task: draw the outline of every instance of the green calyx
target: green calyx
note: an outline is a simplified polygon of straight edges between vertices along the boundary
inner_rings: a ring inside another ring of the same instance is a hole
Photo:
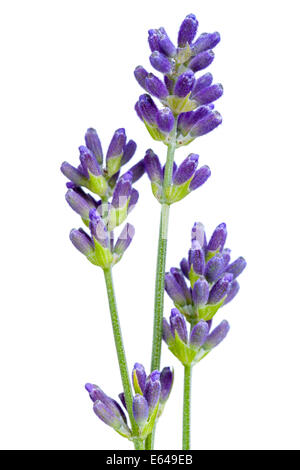
[[[207,355],[211,350],[206,350],[202,347],[198,348],[186,343],[181,339],[176,330],[174,339],[170,339],[168,342],[168,348],[179,360],[184,366],[192,366],[197,363]]]

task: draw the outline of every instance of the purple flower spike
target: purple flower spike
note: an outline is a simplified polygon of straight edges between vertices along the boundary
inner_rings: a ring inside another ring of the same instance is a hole
[[[172,65],[169,59],[163,54],[158,51],[153,51],[150,57],[150,62],[153,67],[158,71],[164,74],[166,74],[170,73],[172,69]]]
[[[169,108],[166,107],[158,111],[156,115],[156,120],[158,128],[162,131],[168,133],[173,129],[175,121],[174,116],[172,112]]]
[[[227,294],[228,293],[230,288],[230,284],[232,280],[232,275],[230,274],[225,274],[222,278],[217,281],[211,289],[208,301],[209,304],[216,304],[220,302]]]
[[[216,110],[215,112],[211,112],[207,113],[205,117],[199,120],[192,128],[189,134],[193,137],[198,137],[206,134],[210,132],[220,125],[222,122],[222,118],[220,114]]]
[[[79,148],[80,154],[80,159],[81,165],[87,177],[88,177],[90,173],[96,176],[100,176],[101,174],[101,169],[94,155],[88,148],[84,146],[80,146]]]
[[[160,377],[160,373],[157,371],[153,371],[148,378],[147,381],[145,388],[144,395],[148,403],[149,409],[149,416],[153,412],[159,400],[161,391]]]
[[[72,229],[70,233],[70,239],[73,244],[80,252],[86,256],[90,255],[93,252],[94,248],[92,241],[88,234],[82,229],[76,230],[77,229]]]
[[[193,72],[191,71],[187,71],[185,72],[179,76],[176,82],[174,90],[174,94],[178,96],[179,97],[184,97],[189,94],[192,90],[195,82],[195,76]]]
[[[191,191],[195,190],[199,187],[203,185],[211,175],[211,171],[209,167],[206,165],[204,166],[203,166],[195,172],[195,174],[189,186],[189,188]]]
[[[188,43],[190,44],[193,40],[197,32],[198,24],[198,22],[195,15],[193,14],[188,14],[182,23],[179,30],[178,37],[178,45],[179,47],[183,47]]]
[[[132,183],[134,183],[140,179],[143,175],[145,172],[144,160],[142,159],[136,164],[132,167],[131,167],[129,171],[132,173]]]
[[[171,369],[170,367],[167,367],[163,368],[160,374],[161,391],[160,398],[160,402],[163,404],[167,401],[171,392],[173,384],[174,377],[174,373]]]
[[[151,182],[162,182],[163,177],[161,165],[158,156],[150,149],[149,148],[146,152],[144,159],[144,163],[145,169]]]
[[[116,130],[113,136],[111,141],[107,152],[106,158],[107,162],[108,160],[119,156],[122,155],[123,151],[126,141],[126,135],[124,127]]]
[[[143,365],[139,363],[135,363],[134,366],[132,374],[132,380],[134,385],[134,376],[136,376],[138,383],[139,386],[142,392],[144,393],[145,388],[146,384],[146,378],[147,378],[144,366]]]
[[[131,224],[127,223],[124,227],[118,239],[114,248],[114,253],[118,253],[117,254],[122,256],[129,246],[130,245],[134,235],[135,231],[134,227]]]
[[[145,80],[148,75],[148,72],[141,66],[137,66],[134,72],[135,77],[140,86],[146,90]]]
[[[227,228],[225,223],[222,223],[217,226],[212,235],[209,241],[207,248],[210,251],[222,251],[223,248],[225,244],[227,236]]]
[[[207,338],[209,331],[209,327],[208,323],[203,320],[199,320],[201,321],[195,325],[192,330],[190,336],[190,340],[189,342],[192,347],[199,348],[203,345]]]
[[[209,296],[209,285],[207,281],[203,278],[204,279],[199,279],[195,282],[192,293],[193,302],[196,308],[206,304],[208,300]]]
[[[97,160],[100,165],[103,163],[103,153],[101,143],[97,133],[95,129],[91,128],[89,128],[86,133],[85,136],[85,140],[87,148],[93,153]]]
[[[163,318],[162,335],[164,341],[168,344],[172,342],[174,338],[171,328],[168,322],[165,318]]]
[[[219,98],[223,95],[223,86],[220,84],[215,84],[208,87],[202,89],[193,95],[193,99],[200,105],[205,105],[217,100]]]
[[[198,164],[199,156],[200,155],[194,154],[190,154],[181,164],[174,175],[173,182],[174,185],[180,185],[184,183],[190,179],[194,174]]]
[[[194,96],[200,91],[205,88],[209,87],[212,83],[213,79],[213,77],[211,73],[206,73],[195,81],[191,96],[193,97]]]
[[[233,300],[233,299],[237,294],[240,288],[238,281],[234,280],[230,285],[226,298],[223,304],[224,305],[225,305],[231,301]]]
[[[136,150],[137,146],[137,145],[133,140],[129,140],[129,142],[125,145],[122,158],[121,163],[122,166],[129,162],[133,156]]]
[[[148,92],[154,96],[160,99],[166,99],[169,93],[165,85],[159,78],[154,75],[150,73],[146,78],[145,81],[145,85]]]
[[[194,72],[196,72],[206,68],[207,67],[213,62],[215,56],[213,51],[209,50],[210,51],[205,51],[200,53],[193,58],[192,59],[189,64],[189,68]]]
[[[217,254],[207,262],[205,270],[205,276],[207,280],[211,283],[217,280],[223,272],[224,270],[224,263],[223,258],[221,254]]]
[[[201,34],[197,40],[196,40],[192,46],[192,51],[193,55],[196,55],[202,52],[215,47],[220,41],[220,35],[217,31],[213,33],[205,33]]]
[[[157,30],[159,37],[159,46],[162,51],[168,56],[173,58],[176,54],[177,50],[175,46],[172,41],[171,41],[164,28],[162,27]]]
[[[171,298],[174,302],[174,303],[179,305],[182,306],[186,305],[186,299],[184,295],[184,293],[181,287],[177,282],[174,277],[171,273],[166,273],[165,278],[165,287],[166,291]]]
[[[188,260],[185,258],[183,258],[180,263],[180,267],[184,275],[188,280],[189,278],[189,272],[190,268]]]
[[[158,110],[158,109],[152,98],[148,94],[144,94],[139,97],[139,99],[138,106],[143,120],[145,120],[149,125],[154,126],[156,123],[156,118]]]
[[[138,425],[143,426],[146,422],[148,418],[149,412],[149,407],[147,401],[142,395],[138,394],[137,393],[133,399],[133,412],[134,418]]]
[[[183,342],[187,343],[188,336],[186,322],[184,316],[175,308],[174,307],[171,311],[170,322],[171,329],[174,336],[176,331],[178,335]]]
[[[89,224],[92,236],[105,248],[109,248],[109,239],[108,235],[107,228],[103,220],[99,215],[96,209],[92,209],[89,214],[90,224]]]
[[[85,197],[85,193],[82,191],[83,192],[76,191],[78,190],[69,189],[66,194],[65,198],[68,203],[74,211],[78,213],[83,219],[88,219],[89,217],[89,213],[91,209],[96,207],[96,201],[94,204],[92,198]]]
[[[204,349],[209,350],[213,349],[215,347],[223,341],[227,335],[229,331],[230,327],[228,322],[224,319],[210,334],[203,345]]]
[[[129,198],[131,194],[132,186],[132,174],[129,170],[129,172],[125,173],[119,180],[114,190],[112,201],[112,205],[116,208],[124,207],[126,205]]]
[[[245,268],[247,264],[245,259],[242,257],[240,257],[237,259],[226,268],[226,271],[227,273],[231,273],[233,275],[233,279],[236,279],[242,272]]]

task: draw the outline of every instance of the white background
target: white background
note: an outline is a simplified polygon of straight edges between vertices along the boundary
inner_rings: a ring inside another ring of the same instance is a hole
[[[59,170],[62,160],[77,164],[79,146],[88,127],[96,127],[106,150],[113,131],[119,127],[126,127],[127,135],[138,142],[137,162],[150,145],[164,160],[166,147],[152,141],[135,114],[133,106],[142,91],[133,78],[133,70],[138,63],[148,67],[147,29],[163,25],[175,41],[179,25],[186,14],[194,12],[200,20],[200,31],[220,31],[222,39],[210,70],[224,86],[225,95],[216,105],[225,120],[220,128],[179,151],[176,158],[179,162],[190,152],[200,153],[200,164],[210,164],[212,176],[206,185],[172,208],[167,266],[176,265],[188,251],[191,228],[195,220],[204,222],[209,234],[219,222],[227,221],[229,233],[227,246],[232,248],[234,256],[244,255],[249,265],[241,277],[241,291],[236,300],[218,313],[218,319],[227,318],[231,325],[230,335],[215,351],[194,369],[192,427],[192,447],[199,449],[299,449],[299,343],[300,327],[299,302],[299,46],[297,1],[184,1],[121,1],[107,2],[87,0],[1,1],[1,186],[2,221],[1,238],[1,315],[0,338],[1,357],[0,446],[4,449],[128,449],[130,444],[96,418],[83,384],[88,381],[97,383],[110,395],[117,396],[121,388],[102,273],[74,249],[68,238],[69,229],[80,226],[80,218],[64,203],[65,181]],[[137,184],[141,201],[129,218],[136,228],[135,239],[122,261],[113,271],[129,366],[138,361],[150,366],[155,261],[159,214],[159,206],[152,196],[146,176]],[[157,449],[180,449],[181,438],[182,369],[164,345],[162,365],[176,365],[176,385],[157,430]],[[166,316],[172,303],[166,299]]]

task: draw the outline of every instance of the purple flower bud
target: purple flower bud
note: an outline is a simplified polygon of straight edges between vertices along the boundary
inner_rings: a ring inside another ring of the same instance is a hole
[[[216,100],[222,96],[223,94],[223,86],[220,84],[215,84],[208,87],[202,89],[193,95],[193,99],[200,105],[205,105],[210,103]]]
[[[107,228],[103,220],[99,215],[96,209],[92,209],[89,214],[90,224],[89,224],[92,236],[105,248],[109,248],[109,239],[108,235]]]
[[[191,232],[191,236],[192,244],[195,239],[200,245],[200,247],[206,250],[207,245],[206,238],[205,229],[203,224],[199,222],[195,222]]]
[[[230,288],[230,284],[232,280],[232,275],[230,274],[225,273],[225,275],[215,283],[210,292],[210,293],[208,301],[209,304],[216,304],[220,302],[227,294],[228,293]]]
[[[139,363],[135,363],[134,366],[132,374],[132,380],[134,385],[134,376],[135,376],[138,382],[139,387],[144,394],[144,392],[146,384],[146,378],[147,378],[144,366],[143,365]]]
[[[147,401],[142,395],[138,394],[137,393],[133,399],[133,412],[134,418],[138,425],[143,426],[146,422],[148,418],[149,413],[149,409]]]
[[[166,291],[170,297],[174,302],[175,303],[181,306],[185,306],[187,302],[183,291],[181,287],[177,282],[174,277],[171,273],[166,273],[165,278],[165,287]]]
[[[187,285],[181,270],[180,270],[176,268],[171,268],[170,271],[174,278],[181,288],[184,295],[187,303],[191,303],[192,302],[192,298],[190,290]]]
[[[198,22],[195,15],[194,14],[190,14],[185,17],[185,18],[182,23],[179,30],[178,37],[178,45],[179,47],[183,47],[188,43],[190,44],[193,40],[197,32],[198,24]]]
[[[203,345],[204,349],[209,350],[210,350],[217,346],[226,336],[229,331],[230,327],[228,322],[224,319],[210,334]]]
[[[145,81],[147,76],[148,76],[148,72],[141,66],[137,66],[134,72],[135,77],[137,81],[142,88],[146,89]]]
[[[82,172],[71,165],[67,162],[63,162],[60,169],[62,173],[76,185],[79,186],[84,185],[86,179]]]
[[[175,336],[176,331],[178,335],[183,342],[187,343],[188,336],[186,322],[184,316],[175,308],[174,307],[171,311],[170,320],[170,324],[173,335]]]
[[[168,95],[168,91],[165,85],[159,78],[154,75],[150,73],[146,78],[145,81],[145,85],[148,92],[154,96],[160,99],[165,99]]]
[[[242,272],[245,268],[247,263],[246,264],[246,260],[242,257],[240,257],[237,259],[226,268],[226,272],[229,273],[231,273],[233,275],[233,279],[236,279]]]
[[[210,251],[222,251],[226,241],[227,235],[227,228],[225,223],[222,223],[217,226],[212,235],[209,241],[207,248]]]
[[[230,261],[230,256],[231,250],[227,248],[222,251],[222,255],[224,263],[224,270],[226,270],[226,268],[228,265]]]
[[[127,422],[127,420],[125,415],[124,412],[120,406],[116,401],[105,394],[98,386],[93,384],[87,383],[85,387],[89,394],[91,399],[94,403],[97,402],[101,402],[106,408],[106,409],[111,411],[115,416],[124,421],[125,425]]]
[[[100,387],[94,384],[88,383],[86,385],[85,383],[85,388],[89,394],[90,397],[93,402],[94,402],[98,400],[103,401],[105,402],[109,397],[102,391]]]
[[[129,140],[129,142],[125,145],[122,158],[121,163],[122,166],[129,162],[133,156],[136,150],[137,146],[137,145],[133,140]]]
[[[118,396],[124,408],[127,410],[126,399],[125,401],[125,396],[124,392],[121,392]]]
[[[183,258],[180,263],[180,267],[184,275],[188,280],[189,278],[189,272],[190,268],[188,260],[185,258]]]
[[[222,255],[218,254],[217,254],[207,262],[205,269],[205,276],[207,280],[211,283],[217,280],[223,272],[224,270],[224,263]]]
[[[198,137],[206,134],[210,132],[220,125],[222,122],[222,118],[220,114],[216,111],[214,112],[210,112],[203,118],[198,121],[192,128],[189,134],[193,137]]]
[[[131,191],[130,196],[129,202],[127,210],[128,215],[131,211],[132,211],[137,203],[139,198],[139,194],[138,191],[133,188]]]
[[[173,94],[174,81],[171,79],[166,75],[164,75],[164,81],[169,93],[169,94]]]
[[[135,106],[134,107],[135,110],[139,118],[143,121],[143,117],[140,107],[139,102],[136,102]]]
[[[136,164],[132,167],[131,167],[129,171],[132,173],[132,183],[134,183],[140,179],[143,175],[145,172],[144,159],[142,159]]]
[[[162,335],[163,339],[166,343],[168,345],[173,341],[174,337],[170,326],[168,322],[165,318],[163,318]]]
[[[203,345],[207,338],[209,331],[209,325],[204,320],[200,320],[200,322],[195,325],[191,331],[190,336],[190,340],[189,342],[191,346],[195,348],[199,348]]]
[[[96,415],[106,424],[116,429],[121,426],[121,425],[118,418],[113,411],[102,402],[99,400],[94,403],[93,409]]]
[[[199,71],[206,68],[207,67],[213,62],[214,58],[214,52],[210,50],[209,51],[205,51],[200,53],[191,59],[190,63],[189,64],[189,68],[195,72]]]
[[[107,152],[106,159],[107,161],[112,158],[118,157],[118,156],[122,155],[126,142],[126,136],[124,127],[116,130],[113,136],[111,141]]]
[[[211,171],[209,167],[206,165],[204,166],[203,166],[195,172],[194,176],[189,186],[189,188],[191,191],[196,190],[196,189],[204,184],[210,176],[211,175]]]
[[[172,371],[170,367],[167,367],[163,368],[160,374],[161,391],[160,398],[160,402],[163,404],[167,401],[171,392],[173,384],[174,376],[174,374],[173,369]]]
[[[159,46],[162,51],[163,52],[168,56],[173,58],[176,54],[177,50],[175,46],[172,41],[171,41],[164,28],[160,27],[157,32],[159,37]]]
[[[198,165],[199,155],[195,154],[190,154],[181,164],[174,175],[173,182],[174,185],[180,185],[184,183],[190,179],[194,174]]]
[[[145,169],[151,182],[162,182],[163,178],[161,165],[158,156],[150,149],[149,148],[146,152],[144,159],[144,163]]]
[[[182,113],[179,115],[178,124],[178,128],[180,132],[184,135],[188,134],[192,127],[196,125],[198,121],[211,114],[211,110],[207,107],[206,106],[202,106],[195,111],[185,112],[187,113]]]
[[[88,148],[84,146],[80,146],[79,148],[80,154],[80,159],[81,165],[87,177],[90,173],[96,176],[102,175],[101,174],[101,169],[94,155]]]
[[[114,190],[112,201],[112,205],[116,208],[124,207],[126,205],[131,193],[132,187],[132,175],[130,171],[126,173],[119,179],[119,180]]]
[[[144,396],[148,403],[149,409],[149,415],[151,415],[155,408],[159,400],[161,391],[160,377],[160,373],[157,371],[153,371],[150,375],[147,380],[147,382],[145,387]]]
[[[135,231],[134,227],[131,224],[127,223],[124,227],[118,239],[114,248],[114,252],[118,254],[119,255],[123,255],[129,246],[133,238]]]
[[[217,31],[213,33],[205,33],[201,34],[191,47],[192,53],[194,55],[198,54],[206,50],[214,48],[220,41],[220,35]]]
[[[233,299],[237,294],[240,288],[239,284],[237,280],[234,280],[230,285],[226,298],[223,304],[221,305],[225,305],[232,301]]]
[[[97,161],[100,165],[103,163],[103,153],[101,143],[97,133],[95,129],[91,128],[89,128],[86,133],[85,136],[85,140],[87,148],[93,153]]]
[[[94,247],[91,239],[87,233],[82,229],[76,230],[77,229],[72,229],[70,233],[70,239],[73,244],[80,252],[86,256],[90,255],[94,250]]]
[[[179,97],[184,97],[190,93],[193,88],[195,81],[195,76],[193,72],[189,70],[180,75],[177,80],[174,89],[174,94],[178,96]]]
[[[144,120],[149,124],[152,126],[156,125],[156,118],[158,110],[158,109],[152,98],[148,94],[144,94],[139,97],[139,109],[143,120]]]
[[[175,122],[175,120],[172,112],[169,108],[165,107],[157,112],[156,116],[156,120],[158,128],[162,131],[168,133],[173,129]]]
[[[205,254],[198,241],[194,240],[193,242],[192,240],[192,249],[190,250],[189,257],[190,265],[193,266],[193,270],[198,274],[200,275],[204,274],[205,264]]]
[[[157,30],[155,29],[150,29],[148,32],[148,41],[150,48],[152,52],[161,50],[159,42],[159,34]]]
[[[195,81],[191,96],[192,98],[201,90],[210,86],[213,80],[213,77],[211,73],[206,73]]]
[[[199,279],[195,282],[192,293],[193,302],[196,308],[206,304],[208,300],[209,296],[209,285],[207,281],[203,278],[204,279]]]
[[[88,219],[89,217],[89,213],[91,209],[96,207],[96,202],[93,203],[93,198],[91,198],[85,197],[85,193],[83,191],[79,191],[71,189],[69,189],[66,194],[65,198],[68,203],[74,211],[78,213],[83,219]]]
[[[165,55],[158,51],[153,51],[150,57],[150,62],[153,67],[158,71],[164,74],[166,74],[170,73],[172,69],[172,65],[170,61]]]

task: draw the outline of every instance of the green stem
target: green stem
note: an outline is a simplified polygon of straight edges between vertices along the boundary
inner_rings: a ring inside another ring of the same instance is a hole
[[[184,367],[184,390],[183,413],[183,425],[182,448],[184,450],[190,450],[190,422],[191,400],[191,390],[192,368],[191,364]]]
[[[133,435],[138,435],[138,428],[133,416],[132,405],[132,391],[128,371],[126,358],[118,315],[115,294],[113,285],[112,272],[110,267],[103,270],[105,279],[110,311],[113,331],[115,343],[118,359],[120,371],[123,387],[126,405],[131,424]],[[135,438],[133,442],[136,450],[140,450],[144,449],[144,443],[141,439]]]
[[[164,200],[161,206],[161,211],[157,259],[156,275],[155,294],[154,316],[152,349],[151,370],[160,370],[162,334],[162,325],[164,305],[164,296],[165,274],[166,262],[167,246],[168,230],[170,207]],[[170,142],[168,146],[163,185],[164,195],[166,190],[172,182],[174,156],[176,148],[177,118],[170,136]],[[146,438],[146,450],[153,449],[154,441],[155,427],[152,433]]]

